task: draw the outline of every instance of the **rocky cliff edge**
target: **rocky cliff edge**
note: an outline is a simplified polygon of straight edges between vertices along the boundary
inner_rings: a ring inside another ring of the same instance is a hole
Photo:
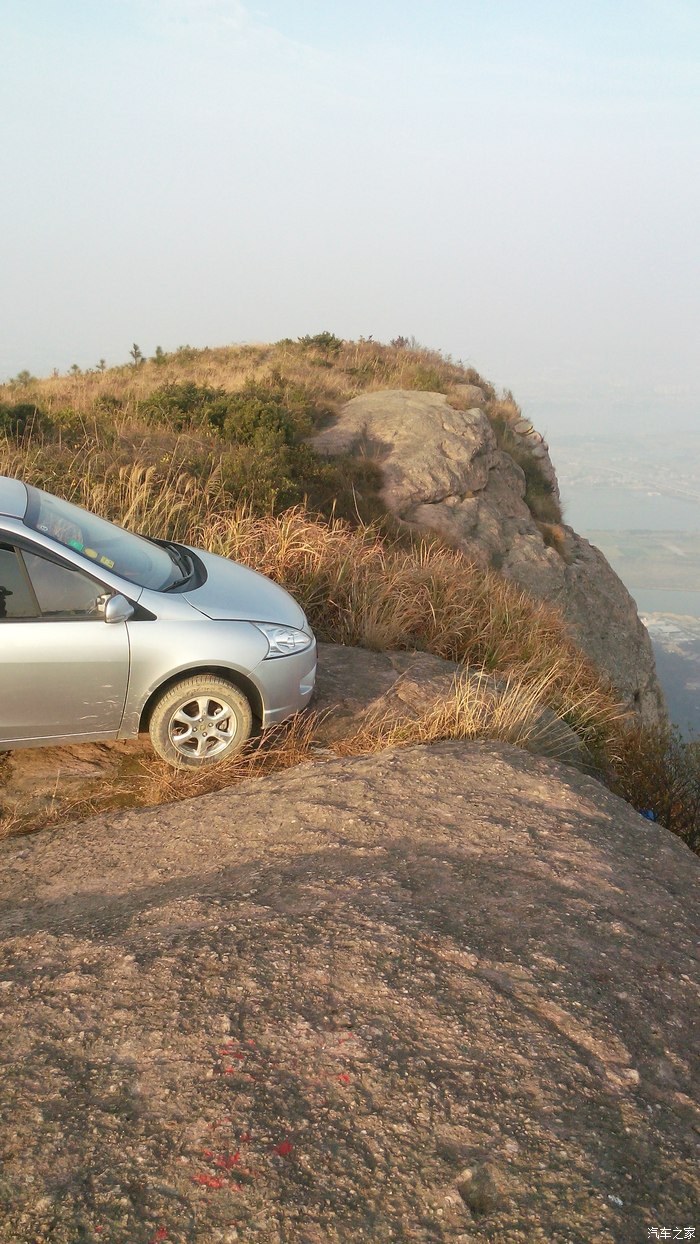
[[[647,724],[665,719],[665,702],[656,674],[650,639],[637,614],[635,603],[600,551],[567,525],[538,523],[526,502],[526,475],[511,454],[499,448],[491,421],[477,403],[484,397],[477,385],[456,386],[454,395],[411,391],[380,391],[362,395],[345,404],[331,425],[314,437],[313,446],[324,454],[358,453],[369,455],[381,465],[384,480],[382,497],[388,511],[415,530],[436,533],[467,556],[495,568],[537,598],[551,602],[561,610],[580,646],[609,678],[626,707]],[[558,501],[558,486],[546,444],[527,420],[515,418],[508,431],[524,454],[530,456]],[[471,409],[454,408],[471,402]]]

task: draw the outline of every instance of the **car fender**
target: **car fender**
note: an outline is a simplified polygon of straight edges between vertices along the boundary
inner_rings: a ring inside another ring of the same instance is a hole
[[[255,670],[267,655],[269,647],[265,636],[250,622],[215,622],[202,617],[201,624],[191,621],[175,620],[166,623],[161,617],[155,624],[145,620],[134,620],[127,623],[130,646],[130,672],[124,712],[119,737],[128,738],[138,734],[144,709],[155,692],[176,680],[195,674],[203,670],[218,670],[224,677],[227,671],[232,675],[232,681],[250,683],[257,692],[264,713],[266,695]]]

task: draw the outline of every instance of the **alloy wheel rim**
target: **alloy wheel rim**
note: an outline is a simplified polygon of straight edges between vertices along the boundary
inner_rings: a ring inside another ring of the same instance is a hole
[[[171,717],[168,729],[170,741],[177,752],[184,757],[201,759],[219,754],[229,746],[237,732],[237,721],[232,707],[220,698],[209,696],[198,696],[188,700],[178,707]]]

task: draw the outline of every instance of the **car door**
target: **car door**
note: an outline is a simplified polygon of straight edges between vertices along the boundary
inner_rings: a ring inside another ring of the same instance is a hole
[[[0,745],[115,737],[121,724],[129,672],[129,641],[125,622],[107,623],[104,619],[104,604],[111,592],[96,580],[64,562],[31,549],[28,545],[3,540],[0,544]]]

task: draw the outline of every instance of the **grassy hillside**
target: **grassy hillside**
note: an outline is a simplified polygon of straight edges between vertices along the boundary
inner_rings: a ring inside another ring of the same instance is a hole
[[[578,732],[613,785],[635,802],[636,788],[629,775],[646,767],[632,758],[668,745],[663,739],[628,734],[610,688],[572,642],[557,611],[532,600],[496,573],[473,565],[435,540],[418,543],[394,531],[379,502],[380,473],[372,462],[327,462],[314,455],[305,439],[340,403],[366,389],[411,388],[445,392],[455,405],[471,404],[459,385],[479,384],[487,396],[486,408],[502,447],[511,452],[506,419],[517,409],[511,395],[500,396],[475,371],[408,343],[344,342],[327,333],[295,342],[201,350],[185,348],[141,362],[135,346],[133,365],[36,380],[24,374],[0,389],[0,474],[20,476],[139,531],[202,545],[252,565],[285,585],[301,600],[320,639],[381,649],[419,647],[501,678],[504,693],[479,705],[456,686],[453,705],[427,714],[418,737],[493,735],[526,743],[534,707],[548,706]],[[529,468],[527,498],[534,515],[544,525],[560,519],[551,487]],[[665,821],[691,841],[700,817],[682,819],[677,800],[664,798]],[[286,746],[271,749],[279,764],[311,746],[312,731],[295,729]],[[192,779],[162,780],[168,798],[192,791]],[[386,737],[379,726],[372,741],[365,730],[356,747],[381,746]],[[646,786],[643,806],[654,806]]]
[[[130,365],[36,380],[25,373],[0,388],[0,431],[22,445],[37,479],[70,486],[75,461],[88,455],[95,480],[117,477],[120,469],[136,465],[149,472],[152,485],[202,486],[231,502],[247,501],[257,513],[273,512],[302,501],[317,510],[351,518],[380,518],[383,512],[377,502],[378,474],[373,464],[331,466],[311,453],[304,440],[337,406],[364,391],[391,388],[445,392],[456,406],[467,404],[457,386],[477,383],[487,396],[486,408],[499,441],[514,455],[519,451],[508,434],[506,418],[518,409],[510,395],[501,396],[471,368],[452,363],[437,352],[403,344],[383,345],[369,341],[343,342],[328,332],[294,342],[197,350],[187,347]],[[540,477],[535,461],[521,461],[526,473],[529,503],[536,517],[554,523],[561,517],[547,481]]]

